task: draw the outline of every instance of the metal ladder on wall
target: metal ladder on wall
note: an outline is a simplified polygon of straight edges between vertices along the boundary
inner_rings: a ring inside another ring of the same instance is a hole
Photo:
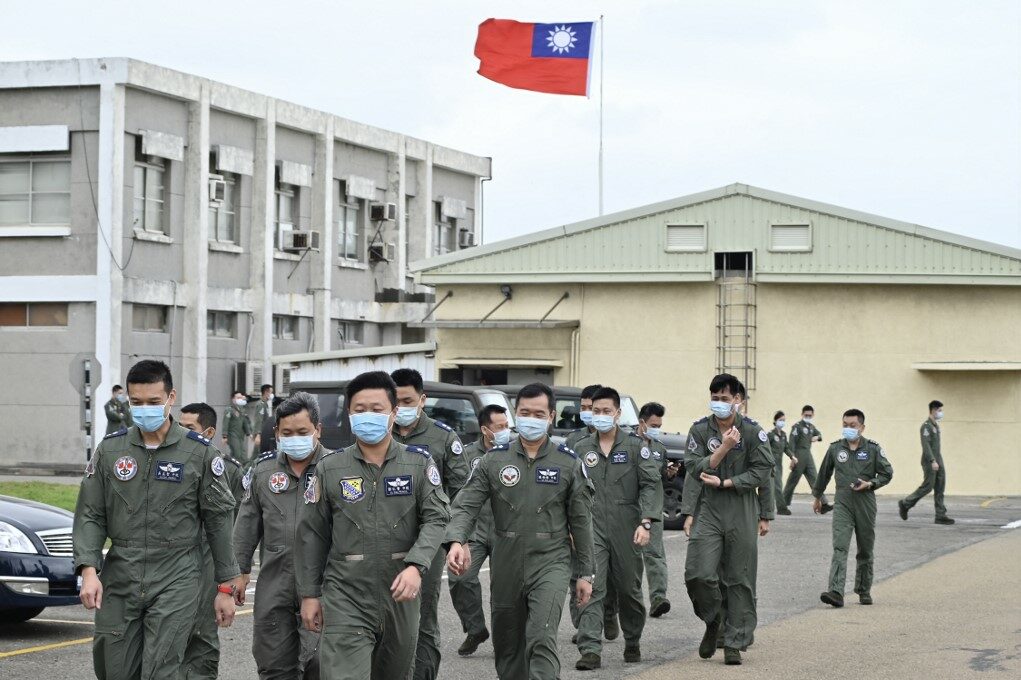
[[[738,377],[750,393],[756,386],[756,285],[752,279],[750,265],[739,271],[728,271],[724,262],[724,268],[719,273],[718,284],[717,325],[717,373],[730,373]]]

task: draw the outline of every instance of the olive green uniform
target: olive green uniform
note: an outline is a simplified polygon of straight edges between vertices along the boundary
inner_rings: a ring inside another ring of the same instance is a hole
[[[858,594],[870,594],[873,577],[873,553],[877,507],[874,490],[887,484],[892,480],[893,469],[879,443],[860,437],[858,450],[852,450],[847,440],[839,440],[832,443],[824,457],[818,478],[813,487],[813,495],[820,499],[830,479],[834,476],[836,488],[832,530],[833,553],[829,577],[829,591],[844,593],[848,552],[852,531],[855,535],[857,546],[855,583],[854,592]],[[867,491],[853,491],[850,486],[859,479],[873,484],[873,488]]]
[[[273,413],[272,404],[260,398],[255,404],[250,417],[252,425],[252,430],[255,435],[260,435],[263,425],[266,419],[271,418]]]
[[[403,680],[412,674],[419,623],[420,598],[400,603],[395,602],[389,589],[398,574],[410,565],[431,568],[450,516],[447,496],[443,493],[439,471],[432,459],[424,450],[391,441],[381,468],[366,461],[357,443],[339,452],[325,454],[318,460],[316,474],[306,491],[295,543],[295,563],[298,592],[302,598],[321,598],[324,611],[324,624],[320,655],[320,676],[325,680]]]
[[[772,480],[773,489],[772,496],[777,510],[784,510],[788,508],[782,489],[783,468],[785,463],[784,456],[790,457],[793,455],[787,434],[780,428],[775,427],[768,434],[774,465]]]
[[[234,551],[242,573],[251,573],[255,548],[262,544],[260,568],[255,593],[252,649],[260,680],[318,679],[319,675],[317,652],[319,635],[303,628],[300,615],[300,603],[295,583],[294,553],[295,535],[299,519],[304,510],[303,495],[316,471],[316,464],[328,451],[320,444],[313,453],[311,460],[300,479],[293,472],[285,454],[278,452],[269,452],[260,456],[246,474],[243,500],[234,531]]]
[[[914,492],[902,501],[903,506],[910,511],[920,500],[930,492],[934,494],[935,518],[939,519],[948,516],[944,501],[944,497],[946,481],[946,473],[941,452],[941,432],[939,424],[928,418],[921,426],[920,433],[922,452],[921,464],[923,475],[923,482]],[[933,462],[938,463],[940,469],[933,471],[931,467]]]
[[[120,430],[132,427],[133,423],[130,411],[130,407],[127,401],[121,402],[116,398],[112,398],[105,404],[104,409],[107,421],[106,430],[105,434],[110,435]]]
[[[464,448],[455,432],[444,423],[432,419],[422,413],[417,423],[407,436],[401,436],[396,425],[393,430],[394,439],[401,443],[422,449],[432,457],[440,472],[443,488],[448,498],[452,500],[467,478],[469,471],[468,462],[463,454]],[[413,680],[432,680],[437,677],[441,659],[441,636],[438,621],[438,612],[445,558],[445,551],[437,550],[429,570],[423,580],[421,595],[421,612]]]
[[[794,468],[789,474],[787,482],[783,490],[782,499],[785,507],[790,507],[794,492],[803,475],[807,479],[810,485],[814,486],[817,476],[816,466],[811,452],[811,448],[814,438],[822,436],[820,431],[812,424],[802,420],[795,424],[791,431],[789,444],[792,456],[798,460]],[[824,494],[822,501],[825,505],[827,501]]]
[[[471,564],[469,570],[461,576],[448,573],[448,584],[452,603],[458,615],[465,633],[471,635],[479,635],[486,631],[479,574],[481,568],[486,559],[491,556],[493,522],[491,505],[487,502],[482,507],[470,540]],[[466,448],[464,456],[471,469],[477,467],[486,452],[483,439],[481,438]]]
[[[233,579],[240,573],[231,549],[231,522],[235,502],[228,486],[224,463],[206,439],[172,421],[164,442],[154,449],[147,449],[137,427],[112,434],[100,442],[82,481],[74,519],[74,561],[76,572],[87,566],[97,568],[103,587],[102,607],[96,611],[93,653],[94,669],[99,680],[179,678],[183,673],[184,652],[197,616],[202,565],[200,531],[204,531],[211,550],[216,581],[221,583]],[[113,543],[104,561],[102,551],[107,537]]]
[[[561,671],[556,639],[570,573],[571,536],[582,573],[593,575],[592,488],[583,466],[571,450],[546,440],[533,460],[529,458],[520,439],[487,452],[454,502],[453,513],[444,542],[467,543],[475,522],[486,503],[491,503],[494,524],[491,575],[492,628],[496,671],[501,680],[555,680]]]
[[[218,583],[215,579],[212,554],[207,541],[199,532],[202,545],[202,585],[198,614],[185,654],[185,676],[188,680],[199,679],[216,680],[220,653],[218,627],[215,619],[214,602]],[[243,495],[243,467],[241,463],[228,455],[220,454],[225,462],[224,476],[235,500],[235,518]]]
[[[760,503],[754,491],[771,484],[772,458],[766,434],[754,420],[736,414],[734,423],[742,439],[723,459],[716,470],[709,468],[710,456],[722,443],[723,435],[719,430],[715,416],[700,419],[690,428],[684,466],[692,484],[699,483],[699,475],[704,472],[732,482],[733,488],[713,488],[703,484],[686,556],[685,577],[688,592],[696,615],[708,624],[723,614],[723,635],[726,648],[744,649],[751,641],[757,621],[754,578],[757,561],[757,531]],[[725,610],[721,588],[726,594]]]
[[[608,583],[613,583],[619,609],[620,626],[626,643],[637,646],[644,628],[646,615],[641,592],[643,564],[642,550],[633,544],[634,533],[643,517],[651,519],[654,525],[661,523],[663,498],[661,466],[652,456],[651,449],[641,437],[617,427],[610,454],[602,453],[598,432],[578,442],[578,451],[595,490],[592,508],[593,523],[595,579],[592,598],[582,611],[578,634],[578,648],[581,653],[601,654],[602,642],[604,603]]]
[[[247,454],[246,437],[251,435],[253,431],[251,422],[246,412],[232,404],[226,409],[223,420],[222,433],[226,437],[230,453],[233,457],[246,464],[251,461]]]
[[[577,577],[582,573],[576,557],[572,551],[571,564],[571,576],[568,588],[568,609],[572,624],[575,629],[579,627],[581,615],[581,609],[578,605],[575,597]],[[604,624],[610,625],[610,621],[617,617],[617,598],[611,581],[608,585],[608,590],[604,602]],[[564,442],[565,446],[575,452],[578,442],[597,432],[593,427],[586,426],[574,430],[567,435]]]
[[[596,432],[594,428],[586,426],[572,431],[565,438],[564,445],[571,450],[576,450],[576,446],[580,441]]]
[[[649,544],[643,550],[644,563],[649,586],[650,607],[659,601],[667,599],[668,579],[668,573],[663,540],[663,533],[664,529],[662,521],[653,521]],[[660,466],[660,502],[662,507],[663,489],[663,484],[667,482],[666,473],[667,461],[666,448],[658,440],[647,438],[645,440],[651,451],[653,460]],[[658,517],[662,519],[662,510]]]

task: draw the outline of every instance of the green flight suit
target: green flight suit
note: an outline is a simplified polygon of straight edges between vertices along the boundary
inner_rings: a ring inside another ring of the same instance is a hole
[[[760,504],[755,491],[770,484],[773,461],[765,431],[752,419],[736,414],[734,423],[741,435],[741,440],[722,460],[716,470],[709,468],[710,456],[722,443],[723,438],[715,416],[700,419],[690,428],[685,456],[685,467],[692,484],[698,483],[700,473],[706,472],[732,482],[733,488],[713,488],[703,484],[686,556],[685,577],[688,592],[696,615],[708,624],[723,613],[723,634],[725,647],[743,649],[751,640],[757,622],[754,579],[757,556],[757,532]],[[721,588],[727,595],[724,609]]]
[[[482,508],[490,502],[494,520],[494,540],[491,561],[491,613],[496,672],[501,680],[554,680],[560,677],[560,661],[557,649],[557,636],[570,570],[571,536],[582,573],[593,575],[592,486],[581,463],[570,449],[546,439],[533,459],[529,458],[519,438],[504,447],[496,447],[484,456],[453,504],[453,515],[446,532],[445,543],[467,543]]]
[[[105,434],[110,435],[120,430],[132,427],[133,423],[130,410],[130,404],[126,401],[122,402],[115,398],[112,398],[105,404],[104,409],[107,421],[106,430]]]
[[[432,419],[423,413],[408,436],[401,436],[395,424],[393,431],[394,439],[400,443],[420,448],[431,455],[440,472],[443,488],[448,498],[452,500],[467,478],[470,469],[464,453],[464,448],[456,433],[444,423]],[[438,620],[438,612],[446,552],[438,549],[422,584],[421,601],[421,612],[413,680],[433,680],[437,677],[441,659],[441,636]]]
[[[189,680],[198,679],[213,680],[217,677],[220,653],[218,626],[215,619],[214,606],[217,584],[214,574],[212,554],[208,543],[200,533],[202,545],[202,584],[198,615],[185,652],[185,677]],[[219,454],[225,461],[224,474],[235,502],[234,515],[235,519],[243,497],[243,464],[228,455]]]
[[[221,433],[226,437],[230,454],[235,458],[246,465],[251,462],[247,452],[247,437],[251,435],[253,431],[251,422],[245,410],[231,404],[227,408],[224,414]]]
[[[781,429],[775,427],[768,434],[774,465],[772,478],[773,490],[772,496],[774,501],[776,510],[788,509],[788,504],[785,499],[782,489],[783,473],[785,463],[784,455],[789,457],[793,455],[787,434]]]
[[[261,560],[255,595],[252,650],[260,680],[318,679],[319,675],[318,655],[319,635],[304,628],[300,616],[300,602],[295,583],[294,551],[296,526],[304,510],[303,495],[316,471],[316,463],[329,452],[320,443],[300,479],[293,472],[285,454],[278,452],[268,452],[259,457],[246,474],[243,500],[234,531],[234,551],[242,573],[251,574],[254,550],[261,544]]]
[[[844,594],[848,552],[852,531],[855,535],[857,546],[855,584],[854,593],[869,594],[873,580],[873,553],[877,507],[874,490],[890,483],[894,470],[879,443],[860,437],[858,449],[852,449],[847,440],[839,440],[831,444],[824,457],[818,478],[813,487],[813,495],[820,499],[830,479],[834,476],[836,489],[832,528],[833,553],[830,570],[828,590]],[[851,485],[858,479],[874,484],[871,490],[857,492],[852,490]]]
[[[668,581],[668,571],[663,540],[664,530],[662,521],[653,522],[649,544],[643,549],[643,556],[649,587],[650,608],[658,601],[667,599]],[[651,450],[653,459],[660,467],[660,497],[662,506],[663,484],[667,482],[666,474],[667,460],[666,449],[662,443],[654,439],[644,439]],[[661,521],[662,517],[662,511],[659,516]]]
[[[565,438],[564,445],[575,452],[577,443],[596,432],[595,428],[587,427],[583,427],[572,431]]]
[[[647,618],[641,591],[644,552],[633,544],[634,533],[643,517],[651,519],[654,525],[661,523],[663,498],[660,462],[653,458],[651,449],[642,437],[617,427],[610,454],[602,452],[598,432],[578,442],[578,452],[595,490],[592,509],[593,522],[595,579],[592,598],[582,611],[578,633],[578,648],[581,653],[602,654],[603,611],[608,583],[613,583],[618,605],[620,627],[626,643],[637,646]]]
[[[323,680],[403,680],[412,674],[419,624],[421,597],[402,603],[394,602],[390,588],[397,575],[411,564],[430,569],[443,540],[444,529],[450,517],[448,500],[441,487],[440,474],[432,458],[422,448],[405,446],[392,439],[381,468],[366,461],[357,443],[341,451],[326,454],[318,459],[316,472],[305,494],[295,542],[295,575],[300,598],[322,598],[324,621],[320,655],[320,675]]]
[[[576,630],[579,626],[581,615],[581,608],[579,608],[575,597],[577,577],[582,573],[576,557],[572,551],[571,562],[571,576],[568,587],[568,609],[572,624]],[[608,586],[608,590],[604,602],[604,625],[608,626],[617,615],[617,600],[612,581]],[[564,442],[565,446],[575,452],[579,442],[596,432],[594,428],[586,426],[574,430],[567,435]]]
[[[941,432],[939,424],[928,418],[922,425],[920,431],[922,450],[921,464],[923,475],[923,482],[915,491],[903,500],[903,505],[910,510],[925,496],[931,491],[934,495],[935,517],[939,519],[948,516],[944,500],[946,480],[946,473],[941,451]],[[931,467],[932,462],[938,463],[940,469],[933,471]]]
[[[231,549],[232,517],[235,502],[228,486],[224,461],[202,436],[184,428],[172,421],[164,442],[157,449],[147,449],[137,426],[106,437],[97,448],[82,481],[74,519],[74,564],[77,572],[88,565],[97,569],[103,586],[102,607],[96,611],[93,653],[94,670],[99,680],[178,679],[183,673],[184,654],[198,611],[202,558],[200,531],[204,531],[212,554],[215,580],[221,584],[240,574]],[[113,543],[104,560],[102,552],[107,537]]]
[[[478,635],[486,631],[479,572],[486,559],[491,556],[493,522],[491,505],[487,501],[482,508],[470,540],[471,564],[469,570],[461,576],[448,573],[448,585],[452,603],[466,634]],[[477,466],[487,451],[484,447],[484,440],[481,438],[466,448],[464,456],[472,470]]]
[[[782,499],[785,507],[789,507],[792,501],[793,494],[803,475],[812,487],[814,486],[817,476],[816,466],[811,451],[812,442],[815,437],[822,437],[821,432],[812,424],[802,420],[795,424],[791,431],[789,442],[792,456],[799,461],[790,472],[783,490]],[[822,502],[826,505],[827,501],[825,494],[822,498]]]

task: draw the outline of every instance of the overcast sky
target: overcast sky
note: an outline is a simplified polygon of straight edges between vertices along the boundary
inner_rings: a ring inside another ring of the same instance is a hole
[[[594,65],[592,99],[511,90],[478,76],[473,49],[478,23],[489,17],[545,22],[591,20],[605,13],[605,204],[607,213],[737,182],[741,182],[1021,248],[1021,4],[1015,0],[921,0],[760,2],[729,0],[630,0],[598,2],[438,0],[289,1],[61,2],[0,0],[0,9],[19,29],[3,31],[0,60],[127,56],[189,72],[492,158],[494,178],[485,188],[485,238],[487,242],[597,215],[598,62]]]

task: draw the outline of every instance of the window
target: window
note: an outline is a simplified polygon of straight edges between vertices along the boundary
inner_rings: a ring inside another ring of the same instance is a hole
[[[276,193],[276,201],[274,243],[276,249],[282,250],[283,244],[283,233],[293,231],[296,213],[298,190],[296,186],[278,182]]]
[[[136,154],[133,179],[133,229],[162,233],[167,233],[167,222],[164,209],[165,201],[166,161],[158,156],[141,156],[139,140],[139,150]]]
[[[21,160],[0,161],[0,225],[70,225],[70,179],[71,165],[69,159],[48,159],[40,157]]]
[[[687,225],[666,225],[666,251],[671,252],[703,252],[707,251],[706,224],[689,224]]]
[[[459,397],[427,397],[424,410],[429,417],[442,422],[452,428],[463,441],[473,442],[480,436],[480,429],[474,407],[470,399]]]
[[[66,327],[68,323],[68,303],[0,303],[0,327]]]
[[[338,332],[342,344],[364,344],[364,323],[356,321],[339,321]]]
[[[273,315],[273,339],[294,340],[299,339],[298,330],[298,318],[294,316]]]
[[[166,332],[167,326],[167,306],[157,305],[134,304],[132,310],[132,330],[140,332]]]
[[[219,311],[207,311],[207,334],[210,337],[225,338],[237,338],[237,314],[233,312]]]
[[[223,173],[225,186],[224,199],[219,205],[211,204],[209,210],[209,241],[238,244],[240,237],[237,221],[237,207],[239,203],[239,194],[240,184],[238,175],[230,173]]]
[[[349,198],[346,193],[346,183],[340,179],[334,182],[336,198],[335,211],[335,228],[337,236],[338,256],[342,258],[362,261],[363,257],[359,236],[362,217],[363,199]]]
[[[442,202],[434,201],[435,209],[433,251],[435,255],[440,255],[455,250],[456,220],[443,215],[442,210]]]
[[[811,224],[770,224],[770,251],[777,252],[810,252],[812,248]]]

